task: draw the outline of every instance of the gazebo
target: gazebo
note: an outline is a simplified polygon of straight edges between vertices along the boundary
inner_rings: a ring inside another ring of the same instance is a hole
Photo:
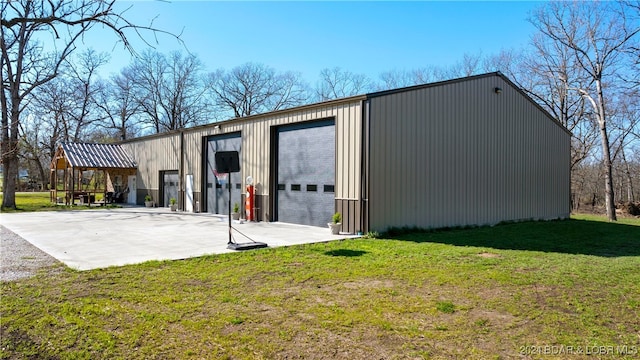
[[[123,202],[129,192],[128,185],[128,176],[135,176],[138,167],[131,157],[119,144],[62,143],[56,151],[50,167],[50,178],[51,184],[50,197],[52,202],[68,205],[74,205],[76,200],[83,204],[91,205],[96,202],[96,194],[103,193],[103,200],[97,203],[103,204],[114,202]]]

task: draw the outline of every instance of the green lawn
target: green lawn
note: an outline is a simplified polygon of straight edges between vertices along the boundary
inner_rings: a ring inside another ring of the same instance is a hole
[[[89,206],[79,205],[72,206],[56,205],[50,201],[50,193],[48,192],[20,192],[16,193],[16,204],[17,210],[9,210],[3,209],[3,212],[19,212],[42,211],[68,210],[71,209],[77,210],[82,209],[89,209]],[[96,194],[96,200],[101,201],[104,195],[99,193],[100,194]],[[2,200],[4,194],[0,193],[0,203]],[[120,207],[115,205],[107,205],[107,207]]]
[[[1,358],[90,359],[210,359],[334,358],[353,359],[456,358],[473,359],[506,358],[582,359],[638,357],[640,353],[640,219],[627,219],[611,224],[596,216],[580,216],[564,221],[516,223],[497,226],[402,235],[392,239],[362,239],[203,257],[181,261],[159,262],[82,272],[71,271],[42,273],[33,278],[1,285]]]

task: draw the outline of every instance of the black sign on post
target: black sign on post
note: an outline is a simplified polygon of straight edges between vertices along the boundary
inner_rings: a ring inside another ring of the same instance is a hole
[[[215,153],[216,172],[221,173],[232,173],[240,171],[239,158],[238,151],[220,151]],[[229,233],[228,244],[232,244],[232,236],[231,213],[231,191],[232,185],[231,180],[231,176],[229,176],[229,182],[227,186],[229,190],[228,205],[228,216],[229,218],[228,223],[229,227],[228,231]]]
[[[216,171],[218,173],[229,173],[240,172],[239,155],[237,151],[221,151],[215,153]],[[230,175],[228,184],[229,194],[228,208],[229,214],[229,235],[228,248],[235,250],[247,250],[259,248],[263,248],[268,246],[266,243],[253,241],[252,238],[250,243],[237,243],[232,240],[231,210],[231,189],[232,187]],[[243,235],[248,238],[247,236],[241,233]]]
[[[219,173],[232,173],[239,172],[240,170],[239,158],[238,151],[220,151],[215,153],[216,171]]]

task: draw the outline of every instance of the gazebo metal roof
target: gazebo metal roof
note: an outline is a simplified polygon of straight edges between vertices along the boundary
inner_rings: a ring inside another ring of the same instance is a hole
[[[129,155],[119,144],[102,144],[80,143],[62,143],[55,157],[62,156],[66,157],[68,164],[74,168],[99,169],[134,169],[138,166]],[[61,149],[63,154],[59,153]]]

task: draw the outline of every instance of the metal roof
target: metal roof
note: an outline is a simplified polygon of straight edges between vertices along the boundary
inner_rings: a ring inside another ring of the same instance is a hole
[[[65,156],[72,167],[97,168],[122,168],[129,169],[137,167],[136,163],[120,145],[116,144],[102,144],[80,143],[62,143],[61,146]]]

